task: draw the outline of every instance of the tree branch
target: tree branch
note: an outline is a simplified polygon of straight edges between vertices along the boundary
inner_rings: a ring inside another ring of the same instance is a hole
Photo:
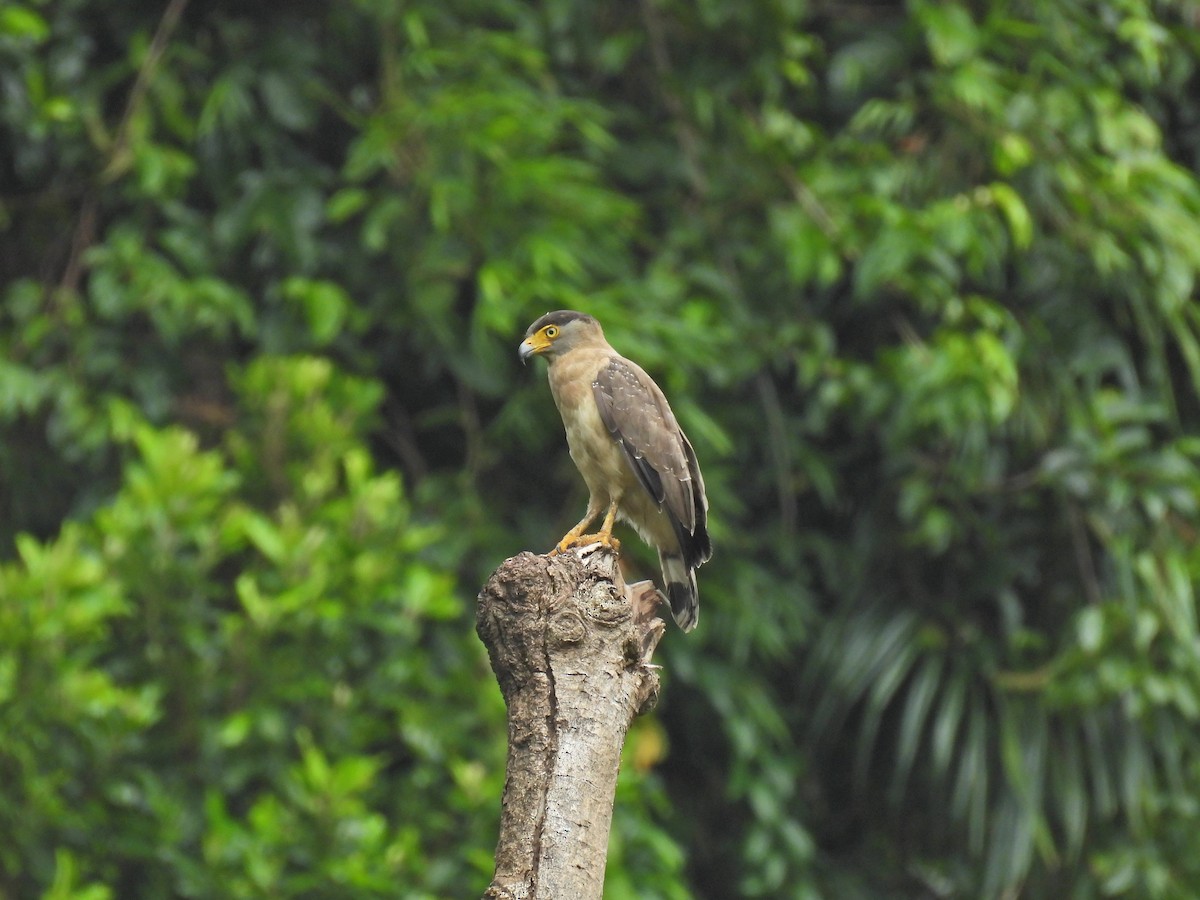
[[[655,705],[660,681],[650,659],[664,631],[663,621],[653,616],[661,597],[650,581],[625,586],[613,551],[584,549],[551,557],[522,553],[499,566],[478,597],[477,631],[487,649],[508,708],[508,759],[494,878],[484,900],[600,900],[620,755],[631,719]]]

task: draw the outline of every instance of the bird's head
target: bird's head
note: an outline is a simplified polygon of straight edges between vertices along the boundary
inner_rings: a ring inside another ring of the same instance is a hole
[[[600,324],[593,316],[570,310],[559,310],[542,316],[530,325],[519,348],[520,359],[524,363],[532,356],[538,355],[545,356],[550,362],[582,344],[605,340]]]

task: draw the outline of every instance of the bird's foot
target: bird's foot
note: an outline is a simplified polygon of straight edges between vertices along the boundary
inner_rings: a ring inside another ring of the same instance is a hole
[[[564,553],[571,548],[580,544],[582,540],[578,535],[567,535],[553,548],[549,551],[549,555],[558,555]]]
[[[588,546],[600,545],[610,549],[615,553],[620,553],[620,541],[610,534],[595,533],[586,535],[566,536],[550,551],[548,555],[557,555],[565,552],[569,549]]]
[[[611,522],[607,522],[598,533],[582,534],[582,532],[590,522],[585,520],[570,531],[562,538],[550,552],[549,555],[556,555],[564,553],[568,550],[576,547],[600,545],[610,549],[615,553],[619,553],[620,543],[611,533]]]
[[[615,553],[620,553],[620,541],[610,534],[598,533],[581,535],[566,535],[554,548],[549,551],[549,555],[557,555],[565,552],[569,549],[588,546],[600,545],[610,549]]]
[[[594,544],[598,543],[610,549],[615,553],[619,554],[620,548],[620,541],[610,533],[599,532],[593,534],[583,535],[574,540],[572,545],[576,546]]]

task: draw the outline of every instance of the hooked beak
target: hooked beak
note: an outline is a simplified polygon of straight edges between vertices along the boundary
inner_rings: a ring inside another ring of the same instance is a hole
[[[549,342],[538,333],[527,338],[520,344],[518,353],[522,364],[526,364],[530,357],[542,353],[550,346]]]

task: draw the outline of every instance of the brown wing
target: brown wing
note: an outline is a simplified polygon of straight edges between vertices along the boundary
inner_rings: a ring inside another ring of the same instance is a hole
[[[712,555],[706,525],[707,506],[703,483],[693,450],[678,424],[663,393],[649,376],[636,363],[614,356],[599,372],[592,386],[601,418],[614,439],[620,442],[627,459],[641,484],[655,501],[668,513],[688,565],[694,567]]]

